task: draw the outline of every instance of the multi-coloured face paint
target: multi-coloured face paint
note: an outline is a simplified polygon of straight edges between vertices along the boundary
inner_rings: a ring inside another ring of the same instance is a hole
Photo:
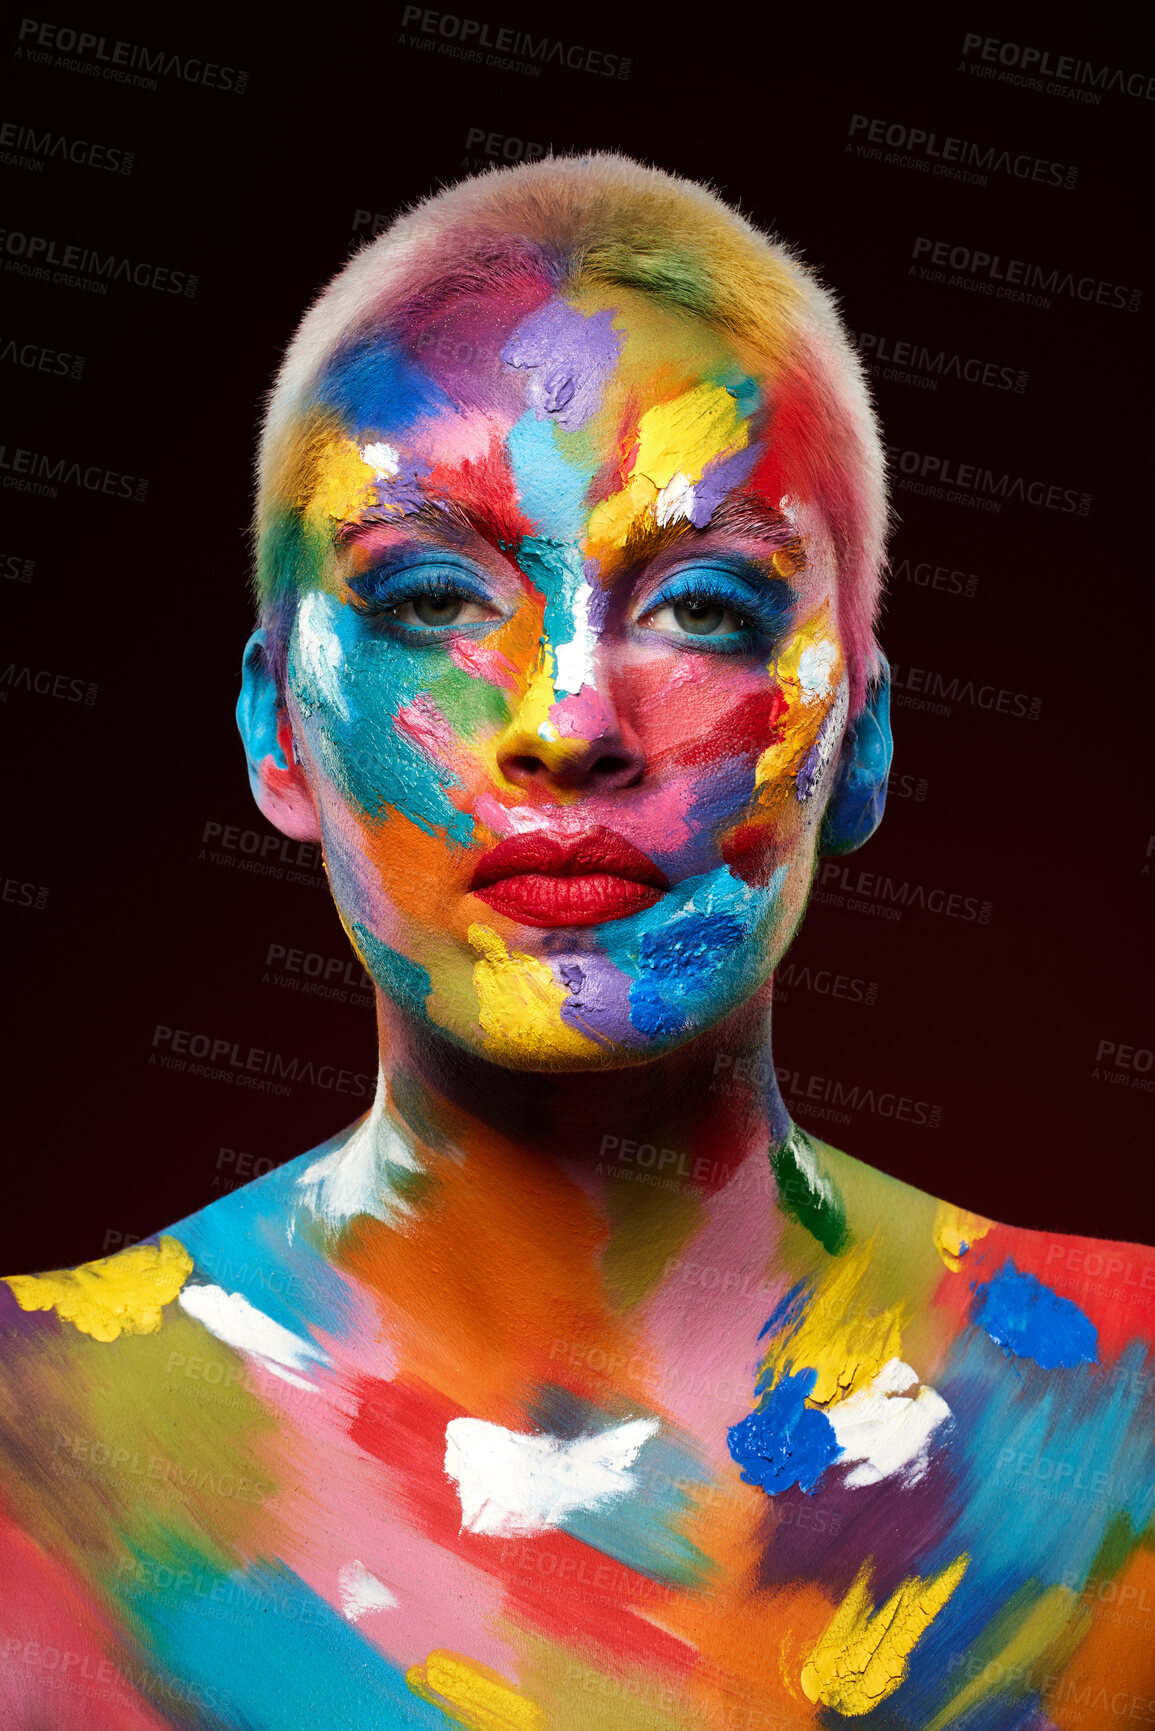
[[[812,871],[818,829],[847,714],[847,683],[829,538],[819,514],[766,490],[775,473],[775,387],[770,370],[706,325],[629,291],[542,289],[531,305],[478,296],[407,338],[366,335],[331,360],[315,391],[296,479],[302,557],[285,680],[287,713],[316,804],[337,907],[367,967],[388,995],[404,980],[403,1009],[503,1062],[546,1068],[613,1065],[683,1040],[720,1019],[764,983],[799,919]],[[509,845],[520,837],[549,844],[533,858]]]

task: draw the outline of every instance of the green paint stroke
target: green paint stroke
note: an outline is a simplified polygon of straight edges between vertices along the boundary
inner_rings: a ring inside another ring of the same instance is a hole
[[[836,1183],[822,1170],[813,1141],[795,1124],[780,1149],[771,1152],[771,1165],[777,1182],[779,1205],[784,1212],[802,1226],[832,1255],[838,1255],[850,1241],[844,1202]]]

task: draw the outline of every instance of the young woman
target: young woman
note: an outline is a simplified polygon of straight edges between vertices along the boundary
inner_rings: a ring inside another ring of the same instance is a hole
[[[886,511],[880,446],[865,388],[829,296],[791,256],[701,189],[616,157],[546,161],[464,182],[405,217],[348,265],[303,320],[272,393],[262,446],[257,526],[260,627],[248,646],[239,719],[258,805],[289,836],[320,840],[340,918],[377,989],[381,1071],[373,1110],[334,1140],[119,1257],[6,1283],[0,1699],[4,1726],[149,1727],[735,1727],[1068,1728],[1155,1721],[1150,1342],[1155,1253],[993,1225],[863,1166],[792,1124],[776,1089],[769,1037],[773,973],[801,919],[818,858],[859,847],[879,822],[890,759],[886,670],[873,638]]]

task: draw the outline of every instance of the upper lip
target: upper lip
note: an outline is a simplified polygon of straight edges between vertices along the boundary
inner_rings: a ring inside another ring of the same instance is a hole
[[[667,877],[644,853],[611,830],[598,826],[571,836],[555,836],[539,830],[504,839],[482,857],[472,877],[471,889],[478,890],[505,878],[533,874],[564,877],[598,874],[613,875],[665,890],[670,886]]]

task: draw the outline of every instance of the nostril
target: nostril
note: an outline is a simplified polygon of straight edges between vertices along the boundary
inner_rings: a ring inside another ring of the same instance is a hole
[[[515,755],[508,759],[507,770],[512,770],[523,776],[533,777],[543,771],[545,767],[539,758],[533,755]]]
[[[598,758],[592,766],[591,773],[597,776],[607,777],[620,775],[631,768],[631,760],[623,756],[605,755]]]

